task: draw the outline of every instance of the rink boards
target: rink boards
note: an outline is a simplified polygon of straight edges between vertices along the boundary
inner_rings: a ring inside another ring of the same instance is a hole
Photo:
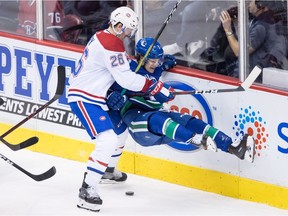
[[[288,180],[286,172],[288,161],[288,106],[287,95],[265,90],[254,86],[245,92],[176,96],[176,100],[169,102],[168,107],[200,118],[235,138],[242,133],[252,134],[256,142],[256,151],[255,162],[251,164],[245,161],[241,161],[234,156],[220,151],[216,153],[207,151],[198,151],[190,148],[178,149],[176,144],[174,148],[165,145],[150,147],[142,147],[135,143],[129,136],[119,167],[124,171],[150,177],[185,186],[199,189],[241,199],[264,203],[281,208],[288,209]],[[78,59],[81,55],[81,48],[72,48],[68,46],[56,47],[55,43],[44,44],[38,41],[27,41],[5,37],[0,37],[1,62],[0,67],[0,96],[4,98],[6,103],[0,109],[0,128],[3,133],[27,116],[39,108],[39,104],[43,104],[52,98],[55,92],[57,80],[56,71],[57,65],[62,65],[66,67],[67,77],[67,85],[70,72],[74,69]],[[65,88],[64,95],[58,100],[38,115],[37,119],[32,119],[6,137],[11,143],[16,143],[37,135],[40,140],[31,150],[79,161],[85,162],[94,147],[94,143],[90,139],[76,117],[70,111],[67,101]],[[172,73],[166,73],[163,79],[179,90],[189,90],[193,89],[202,90],[237,87],[238,83],[234,80],[219,76],[210,77],[195,70],[188,70],[178,66]]]

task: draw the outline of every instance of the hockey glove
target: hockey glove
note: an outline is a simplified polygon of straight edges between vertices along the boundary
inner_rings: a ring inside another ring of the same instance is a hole
[[[171,93],[175,90],[170,86],[160,81],[153,83],[150,87],[148,91],[151,96],[154,96],[155,100],[156,100],[161,103],[164,103],[170,101],[174,99],[174,95]]]
[[[122,108],[127,100],[127,96],[123,95],[120,94],[122,93],[115,91],[113,91],[108,97],[106,102],[108,107],[113,110],[118,110]]]
[[[162,65],[162,70],[165,71],[166,71],[172,68],[177,65],[176,59],[173,55],[165,54],[164,57],[164,61]]]

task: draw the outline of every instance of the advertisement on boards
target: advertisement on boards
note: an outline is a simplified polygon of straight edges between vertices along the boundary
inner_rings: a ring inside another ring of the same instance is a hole
[[[190,148],[180,148],[176,145],[166,145],[146,148],[129,141],[126,148],[135,152],[186,164],[196,166],[251,178],[282,186],[288,187],[288,179],[285,172],[288,159],[288,102],[286,97],[279,95],[250,89],[246,92],[187,95],[176,96],[175,100],[168,103],[168,107],[181,113],[187,113],[201,119],[224,132],[235,140],[245,133],[253,135],[256,143],[256,151],[255,162],[251,164],[245,161],[241,161],[233,155],[219,151],[217,153]],[[4,105],[0,107],[0,122],[6,124],[16,124],[24,117],[34,112],[53,97],[57,83],[57,65],[63,65],[66,69],[66,86],[62,97],[30,121],[24,126],[30,129],[42,131],[52,134],[90,141],[77,118],[71,111],[67,103],[66,92],[70,73],[74,70],[81,53],[74,52],[12,39],[1,37],[0,48],[0,95],[5,101]],[[163,79],[176,89],[184,91],[196,89],[203,90],[234,87],[221,83],[174,73],[166,73]]]

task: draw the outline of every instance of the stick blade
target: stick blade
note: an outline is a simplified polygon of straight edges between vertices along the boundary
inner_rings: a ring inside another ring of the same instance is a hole
[[[35,144],[39,141],[39,138],[35,136],[33,137],[32,137],[24,141],[18,145],[19,147],[19,149],[18,150],[26,148],[31,146]]]
[[[34,179],[36,181],[42,181],[48,179],[52,177],[56,174],[56,169],[54,166],[50,168],[50,169],[43,173],[38,175],[30,175],[30,177]]]
[[[241,84],[241,88],[242,86],[243,90],[245,90],[249,89],[252,84],[253,84],[256,79],[260,74],[262,72],[262,68],[260,66],[256,65],[251,72],[244,82]]]
[[[35,136],[33,137],[32,137],[18,144],[13,144],[9,143],[1,137],[0,136],[0,141],[4,143],[5,145],[11,149],[11,150],[16,151],[23,149],[24,149],[31,146],[35,144],[39,141],[39,138]]]
[[[66,76],[65,67],[60,65],[57,68],[58,80],[57,87],[55,95],[57,95],[58,98],[63,94],[65,86]]]

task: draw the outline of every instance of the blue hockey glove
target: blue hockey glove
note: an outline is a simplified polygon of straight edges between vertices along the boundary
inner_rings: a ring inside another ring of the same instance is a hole
[[[174,99],[174,95],[171,93],[175,90],[170,86],[160,81],[156,82],[155,82],[150,86],[148,91],[151,96],[155,96],[154,97],[158,102],[163,103],[170,101]]]
[[[120,94],[122,93],[115,91],[114,91],[110,94],[109,94],[106,102],[108,107],[113,110],[118,110],[122,108],[127,100],[127,96],[123,95]]]
[[[177,65],[176,59],[173,55],[165,54],[164,57],[164,61],[162,65],[162,69],[165,71],[166,71],[172,68]]]

